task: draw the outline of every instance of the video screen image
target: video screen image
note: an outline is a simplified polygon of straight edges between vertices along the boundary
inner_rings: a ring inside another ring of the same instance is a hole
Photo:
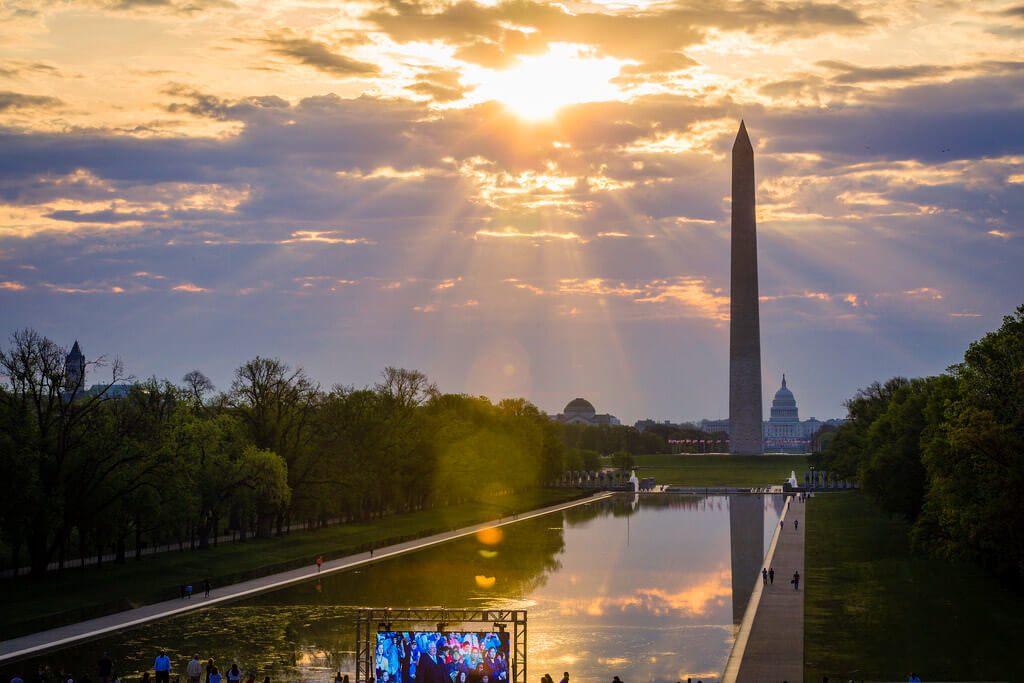
[[[488,632],[378,632],[375,661],[377,683],[507,683],[510,679],[509,634]]]

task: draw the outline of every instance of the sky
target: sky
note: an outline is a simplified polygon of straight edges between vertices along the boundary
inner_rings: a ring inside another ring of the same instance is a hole
[[[130,374],[175,379],[196,368],[227,390],[235,368],[259,354],[301,367],[325,388],[373,384],[387,365],[422,370],[445,391],[499,398],[522,395],[552,414],[578,395],[627,422],[727,416],[730,151],[741,119],[755,145],[764,412],[785,373],[803,418],[844,416],[843,401],[874,380],[940,373],[1024,300],[1024,5],[1012,2],[755,0],[593,0],[588,2],[376,0],[324,3],[289,0],[0,0],[0,339],[29,326],[67,348],[77,338],[87,358],[120,358]]]

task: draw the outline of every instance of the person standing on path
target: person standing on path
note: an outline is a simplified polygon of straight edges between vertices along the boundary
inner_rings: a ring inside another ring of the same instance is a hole
[[[763,585],[768,585],[768,572],[766,568],[762,568],[762,573]]]
[[[202,665],[198,653],[195,653],[191,661],[188,663],[187,668],[188,683],[199,683],[200,677],[202,674]]]
[[[774,570],[773,568],[769,568],[768,575],[770,584],[773,585],[774,581]]]
[[[203,580],[204,596],[205,598],[209,598],[210,594],[211,586],[210,580],[207,578]]]
[[[780,520],[780,529],[783,530],[784,530],[784,520]]]
[[[373,557],[374,549],[374,544],[372,543],[371,542],[369,551],[371,559]]]
[[[106,651],[104,652],[102,657],[98,662],[98,676],[101,683],[110,683],[113,671],[113,662]]]
[[[156,683],[169,683],[170,679],[170,673],[171,663],[169,658],[164,651],[160,651],[159,656],[155,659],[154,664],[155,679]]]
[[[794,529],[798,531],[799,524],[799,520],[797,519],[798,520],[794,520]]]
[[[794,586],[794,590],[798,590],[799,588],[799,584],[800,576],[798,571],[795,571],[793,577],[792,582]]]
[[[322,556],[318,556],[316,563],[317,567],[317,570],[318,574],[321,570],[322,562]]]
[[[191,599],[191,598],[193,591],[193,586],[189,583],[186,587],[186,593],[187,599]]]

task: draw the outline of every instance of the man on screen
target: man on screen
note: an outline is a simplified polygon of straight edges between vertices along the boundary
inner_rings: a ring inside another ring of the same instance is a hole
[[[416,671],[416,683],[448,683],[445,679],[445,674],[437,653],[437,646],[436,641],[432,640],[428,643],[428,651],[421,655],[417,664]]]

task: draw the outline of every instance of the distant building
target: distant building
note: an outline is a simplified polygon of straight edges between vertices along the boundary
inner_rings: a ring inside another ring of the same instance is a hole
[[[87,389],[84,388],[86,361],[79,344],[76,339],[70,352],[66,355],[64,368],[65,382],[65,400],[70,400],[72,396],[81,397],[90,397],[102,394],[104,398],[123,398],[127,396],[133,385],[127,384],[114,384],[109,386],[105,384],[94,384]]]
[[[567,424],[585,424],[595,426],[609,426],[622,424],[615,416],[608,414],[597,414],[595,409],[590,402],[582,398],[575,398],[566,405],[562,413],[558,414],[554,419]]]
[[[65,358],[64,373],[65,391],[72,392],[80,389],[83,385],[85,377],[85,358],[76,339],[72,348]]]
[[[679,429],[680,425],[673,423],[669,420],[666,420],[659,422],[652,419],[642,419],[644,420],[639,420],[633,425],[637,430],[642,431],[655,426],[666,426]]]
[[[724,419],[712,420],[705,419],[700,421],[699,425],[701,430],[707,433],[723,432],[727,434],[729,433],[729,418]]]
[[[791,391],[787,388],[785,376],[783,373],[781,388],[775,394],[770,412],[770,419],[764,424],[763,437],[767,440],[787,440],[803,438],[803,429],[798,416],[798,410],[795,398]]]
[[[770,419],[763,422],[763,436],[765,449],[780,450],[804,450],[809,444],[797,442],[808,441],[824,425],[839,426],[849,421],[844,418],[829,419],[823,422],[813,417],[803,421],[799,419],[798,409],[795,397],[789,389],[784,374],[781,387],[775,394],[770,411]],[[706,419],[700,421],[700,428],[707,433],[720,432],[730,433],[729,419],[711,420]]]

